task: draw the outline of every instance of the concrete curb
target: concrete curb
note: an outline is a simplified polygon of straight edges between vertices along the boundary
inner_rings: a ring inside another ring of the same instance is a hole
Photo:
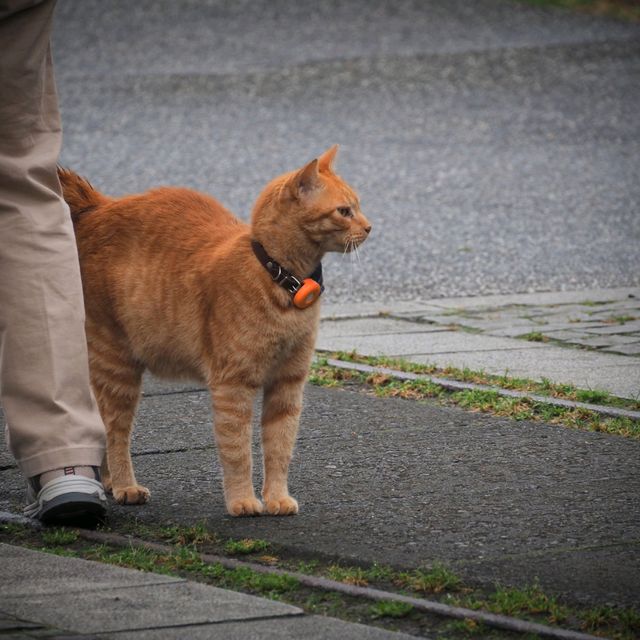
[[[613,417],[624,417],[640,421],[640,412],[618,408],[561,399],[552,397],[533,394],[491,386],[464,382],[422,374],[417,374],[399,371],[384,367],[377,367],[359,363],[347,362],[330,358],[326,360],[329,365],[338,368],[366,373],[379,373],[403,380],[425,380],[452,391],[467,390],[473,390],[490,391],[506,397],[529,399],[538,402],[562,407],[586,409],[602,415]]]

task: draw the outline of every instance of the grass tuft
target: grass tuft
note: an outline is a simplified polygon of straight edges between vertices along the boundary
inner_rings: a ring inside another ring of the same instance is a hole
[[[42,540],[46,545],[53,546],[64,546],[72,544],[77,541],[79,536],[75,531],[67,529],[58,528],[54,529],[50,529],[42,531]]]
[[[160,530],[159,534],[161,538],[173,544],[184,545],[198,545],[218,542],[217,535],[209,531],[204,523],[196,523],[195,525],[187,526],[174,526],[164,527]]]
[[[487,629],[482,623],[472,619],[465,619],[463,620],[456,620],[447,624],[446,628],[450,633],[464,636],[462,637],[477,638],[486,633]]]
[[[388,617],[397,618],[401,618],[406,616],[412,612],[414,608],[411,604],[395,601],[388,601],[384,600],[376,603],[370,607],[371,615],[375,618]]]
[[[518,420],[544,421],[553,424],[640,439],[640,421],[624,417],[618,418],[606,417],[596,412],[579,408],[561,407],[528,398],[511,398],[500,395],[497,391],[479,389],[456,391],[449,391],[428,379],[403,381],[384,373],[366,373],[332,367],[326,364],[314,363],[313,370],[320,373],[325,380],[334,379],[341,383],[347,379],[353,384],[371,388],[374,394],[380,397],[397,397],[416,400],[434,398],[445,404],[454,404],[466,409]],[[581,390],[566,384],[557,384],[545,379],[539,382],[505,376],[492,376],[480,371],[452,368],[438,369],[431,365],[421,365],[396,359],[359,356],[353,352],[332,354],[335,358],[350,362],[358,362],[436,377],[440,375],[467,382],[522,391],[528,393],[635,410],[640,409],[640,402],[618,398],[600,390]]]
[[[575,395],[577,401],[586,403],[599,404],[606,402],[609,396],[608,392],[599,390],[576,390]]]
[[[398,574],[394,582],[399,586],[409,588],[416,592],[427,593],[432,593],[455,592],[460,591],[463,587],[462,579],[442,564],[436,563],[429,571],[417,569],[411,572],[402,573]]]
[[[270,545],[267,541],[258,539],[248,539],[236,540],[231,539],[226,542],[223,549],[228,553],[234,555],[245,555],[254,553],[267,551]]]
[[[342,567],[338,565],[332,565],[328,568],[327,573],[328,577],[336,581],[357,586],[366,586],[370,583],[366,572],[364,569],[357,567]]]
[[[535,332],[531,332],[518,336],[522,339],[533,342],[548,342],[549,338],[540,332]]]
[[[614,607],[607,605],[601,605],[588,610],[581,615],[582,625],[583,630],[591,632],[596,632],[603,628],[617,629],[622,634],[636,637],[640,637],[640,612],[633,609],[621,607]]]
[[[473,597],[460,599],[459,603],[473,609],[483,609],[493,613],[517,617],[529,615],[537,617],[544,617],[549,624],[558,624],[567,619],[570,613],[568,608],[559,604],[555,597],[545,594],[537,584],[526,588],[504,587],[498,586],[495,591],[485,600]]]

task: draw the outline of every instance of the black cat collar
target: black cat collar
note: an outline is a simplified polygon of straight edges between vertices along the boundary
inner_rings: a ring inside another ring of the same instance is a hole
[[[271,276],[273,280],[293,296],[293,304],[298,308],[303,309],[312,305],[319,297],[324,290],[321,262],[316,268],[310,276],[301,280],[299,279],[268,255],[264,248],[259,242],[252,240],[251,243],[253,251],[259,261]]]

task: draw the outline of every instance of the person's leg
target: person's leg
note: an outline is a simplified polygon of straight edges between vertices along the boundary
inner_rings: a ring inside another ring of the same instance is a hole
[[[61,132],[50,52],[50,33],[54,1],[35,4],[25,1],[26,8],[0,17],[0,40],[4,45],[0,61],[0,271],[0,400],[6,417],[8,444],[26,478],[40,478],[32,483],[34,501],[29,514],[42,518],[46,500],[54,501],[50,516],[81,513],[84,493],[92,513],[100,511],[104,493],[97,479],[82,478],[100,465],[104,454],[104,429],[89,384],[87,347],[84,331],[84,310],[77,252],[69,210],[62,197],[56,169],[61,142]]]

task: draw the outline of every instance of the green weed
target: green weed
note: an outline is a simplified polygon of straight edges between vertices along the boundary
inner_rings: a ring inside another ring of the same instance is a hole
[[[311,560],[309,561],[299,561],[295,567],[296,571],[301,572],[299,573],[314,574],[319,566],[319,561],[315,560]]]
[[[372,566],[366,570],[366,574],[369,581],[388,581],[393,578],[394,572],[390,567],[374,562]]]
[[[160,573],[171,575],[175,575],[175,568],[173,563],[168,562],[170,555],[161,555],[150,550],[134,547],[114,550],[104,545],[99,545],[88,551],[87,554],[88,559],[115,565],[137,569],[142,571]]]
[[[332,387],[342,387],[342,381],[334,377],[323,372],[321,373],[317,371],[312,370],[312,371],[308,378],[309,383],[317,386]]]
[[[364,569],[357,567],[342,567],[338,565],[332,565],[328,568],[327,573],[328,577],[336,581],[357,586],[367,586],[369,583],[369,577]]]
[[[25,525],[14,523],[2,523],[0,526],[0,533],[6,534],[10,536],[14,539],[19,539],[29,536],[30,531]]]
[[[335,617],[339,617],[344,616],[344,607],[345,605],[343,595],[337,592],[320,592],[313,593],[307,597],[304,603],[305,610],[313,614],[320,614]]]
[[[40,550],[44,552],[59,556],[66,557],[78,557],[79,553],[75,550],[60,546],[54,546],[50,547],[41,547]]]
[[[184,545],[199,545],[209,543],[215,543],[219,541],[217,535],[209,531],[204,523],[196,523],[195,525],[189,526],[171,526],[161,528],[158,534],[160,538],[164,539],[173,544]]]
[[[162,553],[134,547],[115,551],[103,545],[86,552],[86,557],[103,562],[137,569],[145,571],[180,576],[180,572],[196,574],[214,581],[223,588],[244,589],[270,597],[295,589],[300,585],[294,577],[283,575],[262,574],[245,567],[228,569],[219,564],[209,564],[203,561],[194,549],[187,547],[180,547],[175,553]]]
[[[413,611],[414,607],[410,604],[403,602],[382,600],[376,603],[370,607],[371,615],[375,618],[387,617],[396,618],[405,617]]]
[[[456,620],[447,624],[445,627],[445,632],[448,632],[456,636],[461,635],[465,637],[477,638],[488,631],[482,623],[472,619],[465,619],[463,620]]]
[[[577,304],[584,306],[592,307],[601,306],[607,304],[612,301],[598,301],[586,300]],[[529,1],[536,2],[540,4],[545,3],[554,3],[557,1],[562,2],[566,0],[528,0]],[[591,2],[594,0],[567,0],[569,2]]]
[[[488,598],[483,607],[492,612],[512,616],[525,614],[544,615],[549,623],[559,623],[566,619],[569,612],[567,608],[558,604],[555,598],[544,593],[537,584],[523,589],[497,587],[496,591]]]
[[[299,588],[299,582],[291,576],[259,573],[247,567],[241,567],[234,569],[228,569],[219,564],[203,565],[200,571],[202,575],[216,580],[220,587],[249,590],[270,597],[282,594]]]
[[[597,404],[601,404],[607,401],[610,395],[608,392],[599,390],[576,390],[575,395],[576,400],[580,402]]]
[[[55,546],[63,546],[75,543],[78,539],[78,535],[75,531],[59,528],[54,529],[44,530],[42,533],[42,540],[46,545]]]
[[[623,325],[629,322],[636,320],[636,316],[626,315],[622,315],[618,316],[612,316],[602,321],[611,324],[618,324]]]
[[[344,566],[334,564],[329,566],[326,571],[326,575],[333,580],[358,586],[366,586],[372,582],[391,581],[395,575],[391,568],[374,562],[371,567],[365,569],[360,567]]]
[[[605,605],[601,605],[590,609],[577,612],[577,616],[581,623],[582,630],[592,633],[605,635],[616,640],[636,640],[640,635],[640,612],[634,609],[629,608]]]
[[[258,539],[250,539],[237,540],[228,540],[224,546],[224,550],[228,553],[234,555],[244,555],[253,553],[266,551],[270,546],[267,541]]]
[[[533,342],[546,342],[550,339],[540,332],[535,332],[531,332],[518,336],[522,339]]]
[[[636,438],[640,438],[640,422],[624,417],[613,417],[609,418],[599,418],[586,422],[586,427],[590,430],[603,433],[614,434],[626,437]]]
[[[398,586],[409,588],[417,592],[431,593],[454,592],[460,591],[463,587],[462,579],[453,572],[443,565],[437,563],[429,570],[423,570],[417,569],[411,572],[401,573],[397,575],[394,581]]]

